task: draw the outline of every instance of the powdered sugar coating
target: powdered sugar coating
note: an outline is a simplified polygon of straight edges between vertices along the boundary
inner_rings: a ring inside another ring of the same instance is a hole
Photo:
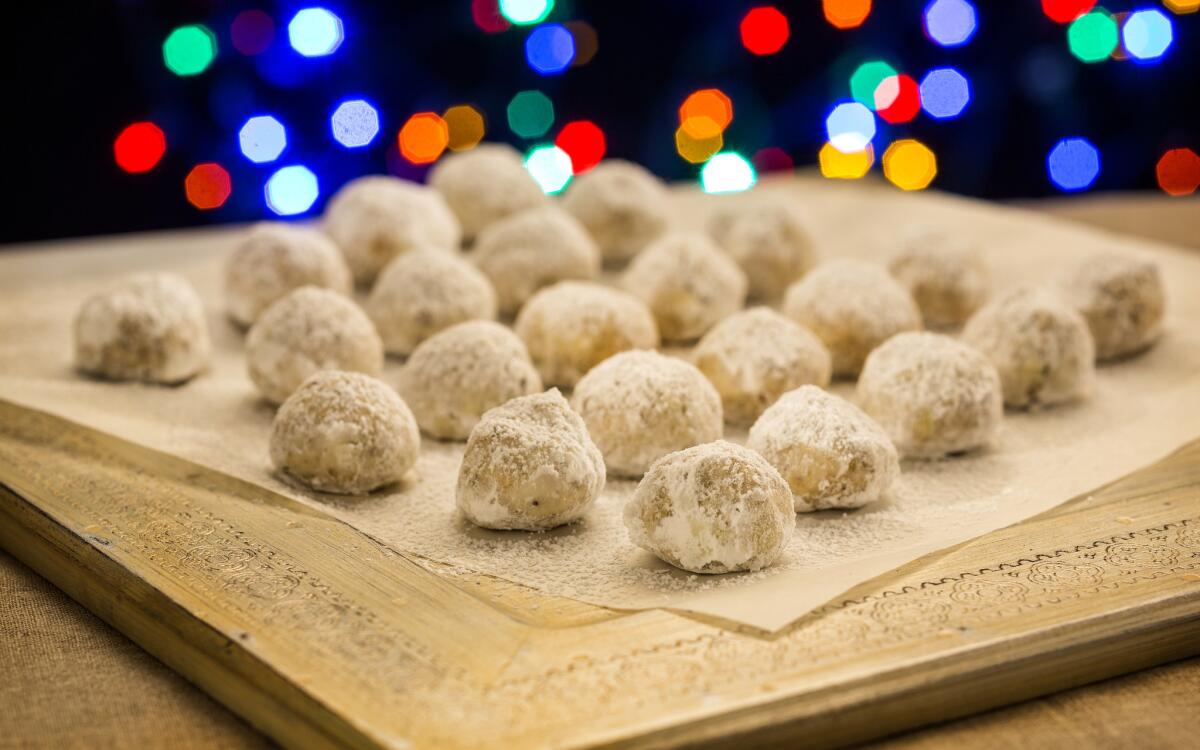
[[[225,297],[227,310],[234,321],[243,326],[250,326],[268,306],[293,290],[303,286],[317,286],[348,295],[353,290],[350,270],[338,248],[328,236],[316,230],[294,226],[281,222],[262,222],[253,226],[229,258],[225,268]]]
[[[854,404],[809,384],[785,394],[751,426],[747,445],[761,454],[778,470],[792,491],[795,511],[806,512],[834,508],[857,508],[877,500],[889,489],[900,473],[898,453],[884,429]]]
[[[387,265],[380,274],[364,305],[365,310],[377,328],[387,352],[407,356],[422,340],[455,324],[474,319],[494,319],[497,314],[497,298],[489,281],[477,268],[460,256],[435,249],[416,249],[400,256]]]
[[[537,290],[563,280],[574,279],[580,280],[593,279],[599,275],[601,263],[599,250],[579,222],[558,207],[547,206],[514,214],[490,226],[479,235],[473,255],[474,262],[489,278],[497,292],[500,310],[507,314],[515,313]]]
[[[1097,360],[1107,360],[1135,354],[1152,346],[1161,335],[1166,305],[1163,281],[1157,264],[1135,255],[1108,251],[1094,254],[1077,263],[1060,278],[1059,288],[1069,303],[1085,317],[1094,340]]]
[[[270,438],[270,454],[274,468],[318,491],[343,494],[361,494],[398,481],[416,464],[420,450],[419,431],[411,411],[395,392],[383,382],[361,373],[326,370],[314,374],[286,399],[274,417]]]
[[[636,297],[616,289],[595,283],[564,281],[539,291],[522,307],[513,327],[526,345],[544,383],[548,385],[574,386],[581,377],[593,367],[616,353],[632,349],[654,349],[660,344],[658,330],[651,311]]]
[[[909,293],[894,280],[882,266],[860,260],[838,259],[822,263],[788,289],[783,304],[784,313],[813,331],[831,351],[834,376],[856,376],[869,352],[891,336],[904,331],[919,330],[922,326],[920,311]]]
[[[999,428],[1003,413],[1003,398],[1000,377],[992,363],[980,352],[947,336],[924,332],[910,332],[896,335],[876,349],[868,357],[857,384],[857,401],[864,411],[880,423],[902,455],[914,458],[933,458],[974,449],[986,444]]]
[[[131,276],[112,289],[92,296],[83,302],[74,321],[75,363],[80,371],[104,378],[173,384],[188,380],[207,366],[211,349],[209,334],[202,304],[194,289],[183,278],[171,273],[144,273]]]
[[[548,199],[537,183],[524,167],[520,154],[509,145],[496,143],[483,143],[466,152],[449,154],[437,162],[429,174],[428,184],[440,192],[461,225],[464,238],[470,240],[476,237],[488,226],[518,212],[544,205]]]
[[[457,324],[430,337],[416,347],[400,374],[398,389],[412,410],[422,430],[437,439],[465,440],[485,412],[514,398],[542,391],[542,383],[522,341],[510,329],[491,321],[476,320]]]
[[[562,206],[579,220],[598,244],[605,262],[615,264],[626,262],[666,231],[669,223],[667,211],[668,193],[662,181],[641,166],[628,161],[608,159],[572,181],[562,199]]]
[[[759,570],[774,563],[793,536],[795,521],[789,488],[775,469],[756,452],[726,441],[715,441],[672,453],[654,462],[624,509],[624,521],[632,542],[674,566],[696,573],[712,574]]]
[[[772,301],[781,296],[789,285],[809,271],[816,264],[816,251],[803,215],[797,207],[781,200],[768,198],[746,199],[727,197],[729,204],[715,211],[708,225],[709,232],[724,251],[738,263],[748,278],[750,297]]]
[[[920,310],[925,326],[942,329],[960,326],[986,301],[989,286],[987,269],[976,246],[954,235],[935,231],[926,231],[910,237],[901,251],[891,258],[888,266],[892,275],[912,295]]]
[[[689,341],[701,336],[718,321],[743,307],[747,292],[747,280],[742,270],[703,233],[669,233],[655,241],[632,261],[622,276],[622,286],[647,304],[655,316],[663,339],[670,341]]]
[[[733,314],[720,322],[702,338],[692,353],[692,360],[714,386],[721,397],[726,422],[738,425],[750,425],[784,393],[807,383],[827,387],[831,377],[831,357],[824,345],[815,335],[790,319],[768,308],[758,307]]]
[[[384,353],[382,343],[370,320],[356,304],[340,293],[314,287],[303,287],[291,292],[268,307],[251,328],[246,339],[246,358],[249,376],[266,400],[280,404],[314,373],[324,370],[346,370],[376,376],[382,371]]]
[[[440,193],[423,185],[387,176],[367,176],[350,181],[330,200],[324,215],[323,229],[339,246],[357,284],[370,285],[381,269],[395,257],[416,248],[438,248],[455,252],[461,243],[461,232],[458,222]]]
[[[592,441],[582,420],[569,406],[556,388],[547,392],[516,398],[486,412],[471,432],[459,470],[455,495],[457,507],[471,522],[484,528],[535,530],[550,529],[579,519],[597,498],[605,484],[605,468],[601,452]]]
[[[723,423],[720,397],[700,371],[687,362],[651,351],[635,350],[617,354],[600,363],[579,380],[573,394],[572,405],[584,420],[593,439],[602,451],[609,472],[616,476],[641,476],[657,458],[669,453],[722,437]]]
[[[1060,403],[1082,397],[1089,391],[1094,378],[1095,349],[1091,334],[1083,317],[1057,296],[1040,288],[1025,286],[1012,289],[983,307],[967,322],[962,340],[983,352],[997,368],[1002,382],[1005,405],[1013,407],[1030,407]]]

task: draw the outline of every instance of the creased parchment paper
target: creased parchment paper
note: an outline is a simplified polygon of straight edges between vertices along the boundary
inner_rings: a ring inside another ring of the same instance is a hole
[[[548,533],[488,532],[473,527],[456,514],[452,495],[462,445],[425,440],[414,478],[404,486],[363,497],[325,496],[300,490],[273,477],[266,447],[273,410],[258,399],[245,374],[241,334],[223,317],[220,283],[222,261],[240,234],[235,230],[207,230],[88,241],[0,255],[0,398],[55,414],[248,480],[326,510],[412,558],[503,578],[552,594],[621,609],[661,607],[708,614],[768,630],[778,629],[857,584],[921,556],[1031,516],[1156,460],[1200,433],[1200,260],[1184,251],[1138,243],[1030,214],[937,195],[908,195],[867,185],[842,185],[797,179],[760,186],[759,190],[786,193],[809,209],[824,257],[843,255],[882,259],[883,238],[928,225],[981,241],[998,289],[1019,281],[1046,279],[1062,264],[1102,246],[1123,247],[1151,254],[1163,267],[1169,294],[1168,331],[1163,341],[1146,355],[1100,369],[1093,398],[1080,404],[1030,413],[1007,413],[1001,435],[989,451],[938,462],[908,462],[891,498],[857,511],[798,515],[795,538],[780,563],[760,573],[707,577],[678,572],[629,544],[619,514],[635,483],[613,479],[585,522]],[[70,323],[81,299],[126,273],[151,268],[177,271],[193,281],[206,301],[216,346],[212,369],[188,385],[173,388],[94,382],[72,371]],[[680,188],[672,198],[680,225],[700,227],[715,198]],[[386,378],[393,381],[402,364],[389,360]],[[850,384],[837,384],[833,390],[850,396]]]

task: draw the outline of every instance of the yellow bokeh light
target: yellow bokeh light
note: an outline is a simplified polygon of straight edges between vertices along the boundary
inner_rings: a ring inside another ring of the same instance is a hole
[[[449,132],[448,148],[452,151],[463,151],[473,149],[483,138],[486,131],[485,121],[481,113],[471,105],[464,104],[453,106],[447,109],[442,117],[445,122]]]
[[[723,137],[718,127],[707,117],[691,118],[678,128],[675,135],[676,149],[680,156],[690,163],[697,164],[704,163],[723,148]],[[698,124],[700,132],[709,133],[706,137],[697,138],[691,133],[687,124],[697,125],[696,120],[708,120],[708,124]]]
[[[925,188],[932,182],[937,172],[936,156],[927,146],[913,139],[902,139],[892,143],[883,155],[883,169],[886,178],[902,190],[920,190]]]
[[[1200,11],[1200,0],[1164,0],[1164,4],[1168,9],[1177,14],[1188,14]]]
[[[859,179],[867,174],[874,162],[874,149],[869,143],[863,151],[847,153],[840,151],[831,143],[827,142],[821,149],[818,156],[821,173],[824,177],[834,179]]]

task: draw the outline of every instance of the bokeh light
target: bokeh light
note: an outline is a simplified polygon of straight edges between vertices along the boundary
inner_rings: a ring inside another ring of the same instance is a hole
[[[725,152],[713,156],[705,165],[701,172],[701,187],[707,193],[724,193],[745,191],[753,187],[757,180],[757,175],[752,164],[741,155],[735,152]]]
[[[344,40],[344,31],[342,20],[335,14],[327,9],[318,7],[300,9],[292,18],[288,25],[289,42],[294,50],[305,57],[318,57],[330,55],[338,49]]]
[[[217,54],[217,41],[213,33],[206,26],[195,24],[178,27],[171,32],[163,43],[162,52],[166,67],[178,76],[192,76],[203,72],[210,66]]]
[[[952,67],[931,69],[922,80],[919,87],[921,104],[927,114],[937,119],[949,119],[959,116],[968,104],[971,97],[969,80],[961,73]]]
[[[510,101],[506,110],[509,127],[518,136],[529,139],[542,137],[553,124],[555,115],[553,104],[547,96],[538,90],[519,91]]]
[[[751,9],[743,18],[739,27],[742,44],[749,52],[760,56],[773,54],[779,51],[786,43],[790,35],[788,18],[775,6],[764,6]]]
[[[599,47],[598,35],[594,27],[585,21],[573,20],[563,24],[573,37],[575,49],[575,56],[571,64],[573,68],[588,64],[597,54]]]
[[[273,116],[263,115],[249,118],[239,130],[239,147],[245,157],[255,163],[263,163],[275,161],[287,146],[287,132],[283,124]]]
[[[472,18],[476,26],[486,33],[493,34],[502,32],[512,27],[501,13],[498,0],[472,0],[471,6]]]
[[[570,156],[562,149],[553,145],[543,145],[531,150],[525,160],[525,167],[546,194],[555,194],[561,192],[571,180],[573,173],[573,166]]]
[[[230,175],[220,164],[208,162],[196,165],[187,175],[184,181],[187,200],[196,208],[202,210],[211,210],[221,207],[228,199],[232,190]]]
[[[1098,0],[1041,0],[1042,9],[1046,16],[1057,23],[1065,24],[1073,21],[1093,8]]]
[[[818,156],[818,160],[821,172],[824,177],[834,179],[859,179],[866,175],[874,162],[874,147],[869,145],[864,149],[856,152],[846,153],[839,150],[831,143],[826,142],[821,148]]]
[[[329,119],[333,136],[336,141],[346,148],[360,148],[369,145],[376,137],[380,130],[379,113],[370,103],[362,99],[352,99],[340,103]]]
[[[165,135],[159,127],[150,121],[135,122],[123,129],[114,141],[113,150],[116,163],[124,171],[130,173],[141,173],[149,171],[159,163],[166,151]]]
[[[452,151],[464,151],[475,147],[483,139],[486,132],[486,124],[483,115],[474,107],[468,104],[450,106],[442,115],[449,132],[448,148]]]
[[[682,127],[693,139],[701,140],[711,138],[722,133],[732,120],[733,116],[732,102],[728,96],[718,89],[710,88],[695,91],[687,97],[679,109],[679,120]]]
[[[881,60],[869,60],[859,65],[850,76],[850,89],[852,98],[870,108],[875,108],[875,93],[882,82],[890,77],[896,76],[899,72],[889,64]]]
[[[554,6],[554,0],[500,0],[499,7],[502,16],[511,23],[517,25],[530,25],[540,23],[549,15]]]
[[[1085,138],[1062,138],[1049,152],[1047,159],[1047,170],[1050,180],[1061,190],[1070,192],[1084,190],[1091,186],[1098,176],[1101,168],[1101,162],[1099,150]]]
[[[866,106],[859,102],[842,102],[834,107],[826,119],[826,128],[828,140],[836,148],[845,153],[852,153],[864,150],[875,136],[877,128],[874,115]]]
[[[235,50],[244,55],[251,56],[260,54],[267,50],[273,42],[275,34],[275,26],[271,17],[262,10],[252,9],[239,12],[232,21],[230,29],[231,43]]]
[[[277,170],[267,181],[264,188],[265,201],[269,209],[278,215],[289,216],[303,213],[313,206],[319,195],[319,185],[316,175],[306,167],[301,165],[292,165]]]
[[[568,122],[559,133],[555,140],[555,145],[567,154],[571,160],[573,173],[579,174],[591,169],[603,159],[607,145],[605,134],[595,123],[586,120]]]
[[[967,0],[932,0],[926,5],[923,15],[924,30],[929,39],[944,47],[955,47],[967,43],[976,32],[977,20],[975,7]]]
[[[1169,195],[1177,197],[1194,194],[1200,185],[1200,156],[1190,148],[1177,148],[1165,152],[1156,165],[1156,176],[1159,187]]]
[[[872,0],[823,0],[823,12],[826,19],[833,26],[840,29],[849,29],[856,28],[862,25],[870,14],[872,7]]]
[[[449,129],[446,123],[438,114],[431,112],[421,112],[411,116],[402,127],[397,137],[401,154],[409,161],[415,164],[427,164],[436,161],[449,145]]]
[[[1107,59],[1117,46],[1119,40],[1118,27],[1116,22],[1107,11],[1101,9],[1082,15],[1068,27],[1068,45],[1073,55],[1084,62],[1091,63],[1099,62]]]
[[[787,151],[779,147],[767,147],[758,150],[751,158],[751,162],[757,172],[791,171],[795,165],[794,161]]]
[[[525,44],[525,54],[528,63],[533,70],[543,75],[551,75],[561,73],[571,66],[576,54],[574,37],[567,28],[559,24],[545,24],[534,29],[527,38]]]
[[[1163,5],[1176,14],[1188,14],[1195,13],[1200,10],[1200,0],[1164,0]]]
[[[1174,36],[1173,24],[1165,14],[1156,9],[1146,9],[1132,12],[1125,20],[1121,28],[1122,43],[1128,54],[1137,60],[1146,62],[1155,61],[1162,57],[1173,42]]]
[[[905,73],[887,78],[881,82],[874,95],[876,110],[880,118],[891,124],[900,124],[909,122],[915,118],[921,109],[921,99],[919,87],[916,81]]]
[[[692,164],[701,164],[709,160],[724,147],[724,139],[721,130],[707,117],[692,117],[676,130],[675,137],[676,150],[680,157]],[[703,133],[701,137],[694,136],[692,131]]]
[[[937,163],[935,155],[927,146],[914,139],[902,139],[894,142],[887,148],[882,158],[884,174],[887,179],[902,190],[910,191],[926,189],[937,174]]]

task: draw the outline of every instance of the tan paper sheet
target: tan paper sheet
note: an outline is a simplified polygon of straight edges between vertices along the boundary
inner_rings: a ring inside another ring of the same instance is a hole
[[[1182,251],[1144,244],[1129,247],[1149,253],[1163,266],[1170,296],[1168,332],[1161,344],[1142,357],[1101,369],[1093,397],[1084,403],[1032,413],[1008,413],[999,440],[983,453],[938,462],[908,462],[891,498],[855,512],[798,515],[795,539],[779,565],[755,574],[708,577],[677,572],[628,543],[619,512],[635,483],[614,480],[583,523],[549,533],[489,532],[473,528],[455,514],[452,492],[462,446],[426,440],[414,478],[404,486],[365,497],[334,497],[300,491],[271,475],[266,440],[273,411],[259,400],[245,375],[240,333],[221,315],[220,265],[239,233],[228,229],[196,231],[90,241],[0,255],[0,398],[41,409],[254,482],[320,507],[419,561],[437,561],[439,571],[470,571],[493,575],[558,595],[621,609],[661,607],[709,614],[768,630],[777,629],[859,583],[916,558],[1036,514],[1145,465],[1200,434],[1200,260]],[[1034,215],[933,194],[909,195],[871,186],[790,180],[759,188],[788,192],[812,213],[823,256],[879,257],[882,237],[920,225],[934,226],[980,240],[999,288],[1019,281],[1045,279],[1059,266],[1098,246],[1123,246],[1127,241]],[[125,273],[150,268],[176,270],[194,282],[208,304],[217,353],[211,370],[186,386],[171,388],[93,382],[71,371],[70,323],[80,299]],[[680,225],[699,226],[714,198],[683,189],[674,194]],[[394,378],[402,363],[390,360],[386,377]],[[849,396],[851,387],[840,383],[834,390]]]

